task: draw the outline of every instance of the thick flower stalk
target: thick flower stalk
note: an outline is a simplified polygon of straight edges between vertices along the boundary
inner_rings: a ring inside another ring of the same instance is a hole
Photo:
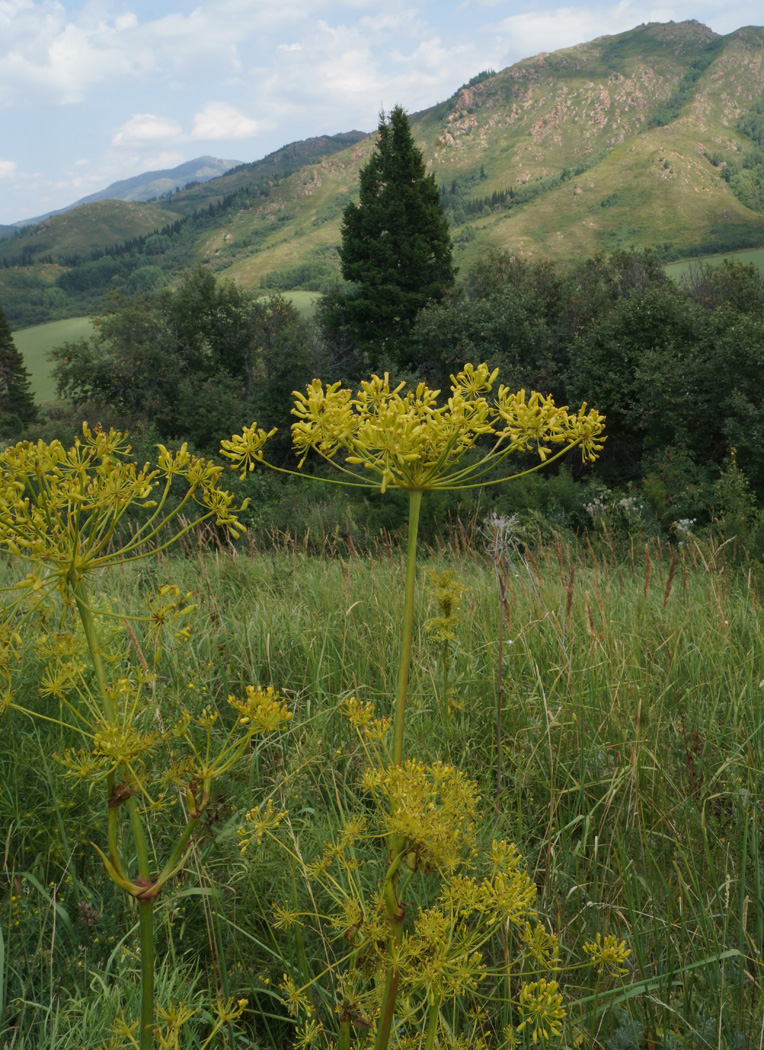
[[[584,460],[594,460],[603,446],[604,416],[584,405],[572,412],[539,393],[513,392],[497,382],[498,370],[467,364],[452,380],[450,394],[442,404],[439,392],[422,383],[410,390],[403,382],[391,388],[388,374],[365,381],[355,394],[338,383],[326,385],[315,379],[304,393],[295,392],[293,443],[301,467],[313,452],[340,472],[334,483],[384,492],[393,487],[410,493],[407,565],[397,692],[395,705],[391,765],[400,766],[403,761],[405,714],[413,630],[418,524],[423,492],[482,487],[518,478],[558,459],[577,446]],[[391,823],[387,841],[390,870],[384,897],[392,947],[375,1041],[375,1050],[384,1050],[388,1045],[401,976],[398,960],[403,939],[405,910],[398,885],[405,840],[395,822],[395,800],[391,798]],[[269,466],[263,451],[271,434],[254,423],[222,444],[221,452],[244,477],[259,463]],[[507,462],[514,454],[536,454],[538,463],[512,473]],[[271,467],[289,475],[300,472]]]
[[[104,784],[108,812],[105,849],[96,846],[109,877],[137,902],[140,920],[142,987],[139,1050],[150,1050],[153,1042],[153,905],[162,888],[184,865],[194,829],[209,801],[211,784],[241,758],[254,735],[276,728],[290,717],[274,693],[247,687],[245,699],[229,698],[236,715],[221,745],[212,740],[211,729],[219,715],[205,711],[196,719],[184,710],[172,721],[162,715],[154,693],[156,678],[146,662],[132,669],[122,646],[109,638],[110,624],[127,620],[91,598],[90,581],[98,570],[156,555],[200,523],[213,522],[237,536],[243,529],[236,514],[247,504],[236,505],[232,495],[218,486],[223,469],[189,453],[185,445],[173,453],[160,445],[156,465],[140,467],[132,460],[123,434],[83,426],[83,437],[67,450],[58,442],[24,442],[0,453],[0,548],[29,564],[29,576],[8,591],[0,633],[0,709],[21,708],[14,698],[11,679],[20,657],[23,617],[42,610],[43,601],[57,593],[66,606],[77,610],[85,645],[73,632],[61,632],[43,643],[51,661],[43,677],[41,692],[59,700],[83,738],[83,746],[57,757],[69,776]],[[162,635],[186,639],[191,597],[166,584],[152,600],[143,619],[158,660]],[[151,872],[145,814],[160,809],[170,787],[179,792],[185,808],[185,823],[164,864]],[[132,857],[125,857],[124,837],[119,834],[124,812],[132,833]],[[162,770],[158,754],[171,756],[169,770]],[[89,657],[93,677],[86,674],[82,656]],[[173,485],[181,498],[168,501]],[[180,745],[184,756],[174,755]]]

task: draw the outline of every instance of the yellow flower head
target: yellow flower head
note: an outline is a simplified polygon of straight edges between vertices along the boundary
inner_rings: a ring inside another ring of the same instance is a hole
[[[271,686],[264,688],[257,688],[248,684],[245,688],[245,696],[244,700],[239,700],[233,695],[228,696],[228,702],[239,714],[239,726],[246,726],[253,732],[269,732],[279,728],[292,719],[292,714]]]
[[[585,943],[582,950],[588,955],[592,964],[596,966],[598,973],[606,973],[613,976],[619,976],[628,973],[628,968],[624,964],[632,952],[623,940],[619,942],[614,935],[606,935],[603,941],[601,934],[597,933],[595,941]]]
[[[459,488],[486,483],[487,477],[510,453],[535,451],[543,462],[552,452],[555,457],[578,445],[585,459],[594,459],[602,448],[604,417],[584,405],[574,414],[540,394],[512,393],[502,385],[495,396],[491,394],[498,375],[486,365],[468,365],[452,379],[450,395],[443,404],[438,402],[440,392],[421,383],[414,389],[407,389],[404,383],[391,387],[388,373],[364,381],[356,394],[336,383],[326,385],[315,379],[305,393],[295,392],[293,443],[301,467],[312,450],[339,468],[351,484],[385,491],[389,486],[416,491]],[[263,461],[263,447],[270,434],[253,424],[223,443],[221,451],[245,477],[256,461]],[[476,450],[468,466],[459,466],[465,452]]]
[[[68,450],[59,442],[22,442],[0,453],[0,547],[48,570],[49,575],[29,591],[35,592],[57,586],[64,591],[73,589],[86,572],[109,564],[148,556],[152,544],[179,513],[198,521],[211,519],[237,533],[242,528],[235,514],[246,505],[236,506],[231,495],[218,487],[223,468],[189,454],[185,446],[173,454],[160,445],[156,466],[139,466],[131,460],[126,435],[113,430],[91,429],[84,422],[82,434]],[[131,506],[146,509],[145,524],[128,534],[119,532],[120,521]],[[164,510],[172,479],[181,478],[187,486],[185,495],[174,510]],[[199,504],[200,512],[189,516],[191,502]],[[173,540],[162,537],[165,547]]]
[[[525,985],[521,988],[518,1007],[522,1020],[516,1029],[517,1034],[529,1027],[534,1045],[540,1039],[545,1040],[551,1037],[559,1037],[561,1033],[561,1025],[567,1013],[562,1005],[563,997],[559,991],[557,982],[541,979]]]

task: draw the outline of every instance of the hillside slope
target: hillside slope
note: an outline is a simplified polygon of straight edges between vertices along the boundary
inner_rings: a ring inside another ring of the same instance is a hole
[[[633,245],[662,248],[670,256],[764,244],[764,214],[742,205],[709,156],[720,153],[731,161],[747,154],[754,145],[737,127],[740,117],[764,97],[764,28],[748,28],[722,38],[695,22],[644,25],[630,32],[526,60],[495,75],[477,77],[446,102],[411,117],[414,132],[442,189],[461,266],[468,266],[489,247],[560,259]],[[372,138],[296,173],[273,188],[267,200],[243,209],[202,240],[197,256],[248,285],[263,281],[289,285],[303,271],[321,274],[339,240],[341,209],[356,191],[359,169],[373,145]]]
[[[659,248],[667,258],[764,245],[764,186],[764,105],[764,27],[747,27],[722,37],[695,21],[645,24],[628,32],[529,58],[503,71],[479,74],[446,101],[410,117],[413,131],[437,180],[451,224],[458,264],[464,272],[489,248],[562,260],[630,246]],[[56,282],[72,254],[161,231],[120,254],[125,273],[130,266],[162,268],[168,278],[179,269],[203,262],[245,286],[319,289],[339,274],[337,254],[342,208],[357,192],[359,170],[373,147],[375,137],[353,132],[292,143],[266,158],[151,205],[105,203],[83,207],[0,244],[0,265],[33,264],[47,253],[55,265],[37,269],[40,281]],[[740,192],[740,171],[747,173],[749,193]]]

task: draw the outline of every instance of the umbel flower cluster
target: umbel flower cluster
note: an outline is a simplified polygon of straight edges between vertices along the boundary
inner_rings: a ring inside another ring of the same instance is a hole
[[[176,541],[182,528],[169,535],[168,524],[187,513],[188,504],[196,505],[191,527],[204,520],[214,520],[217,525],[228,527],[235,538],[242,530],[236,515],[249,501],[237,506],[232,495],[219,487],[222,468],[189,453],[186,444],[173,453],[160,444],[156,466],[139,467],[131,458],[131,450],[122,432],[91,429],[84,422],[83,433],[68,450],[59,442],[21,442],[0,454],[0,547],[51,573],[48,579],[63,591],[75,585],[88,572],[115,562],[126,562],[147,556],[147,544],[153,545],[152,553]],[[146,518],[115,546],[114,541],[131,506],[147,511]],[[186,490],[178,504],[168,511],[166,501],[175,478],[182,480]]]
[[[555,405],[553,398],[536,393],[512,392],[502,384],[493,392],[499,370],[468,364],[452,380],[451,393],[443,406],[438,403],[440,392],[423,383],[409,390],[403,382],[391,388],[388,373],[363,382],[355,397],[349,388],[314,380],[304,394],[295,392],[293,442],[301,467],[312,450],[341,470],[344,483],[385,490],[392,487],[413,491],[461,489],[504,480],[494,473],[512,453],[537,452],[541,463],[557,458],[574,446],[580,446],[584,459],[593,459],[602,448],[604,417],[584,404],[576,413]],[[221,451],[245,477],[257,462],[265,462],[262,448],[275,431],[266,432],[255,423],[222,444]],[[460,465],[466,452],[480,448],[466,465]]]

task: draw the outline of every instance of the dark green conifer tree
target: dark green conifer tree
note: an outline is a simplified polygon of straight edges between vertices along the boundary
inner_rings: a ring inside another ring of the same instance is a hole
[[[354,292],[338,298],[334,310],[328,311],[330,322],[339,320],[358,348],[367,354],[374,365],[382,361],[406,368],[417,365],[412,356],[411,327],[417,313],[426,304],[439,301],[455,277],[450,234],[434,176],[427,175],[423,155],[414,142],[408,118],[399,105],[388,116],[380,115],[378,142],[367,164],[360,172],[360,203],[351,202],[344,210],[340,254],[343,278],[356,286]]]
[[[20,353],[15,345],[9,323],[0,307],[0,437],[7,438],[16,436],[25,426],[37,420],[37,410],[31,390],[30,378]]]

